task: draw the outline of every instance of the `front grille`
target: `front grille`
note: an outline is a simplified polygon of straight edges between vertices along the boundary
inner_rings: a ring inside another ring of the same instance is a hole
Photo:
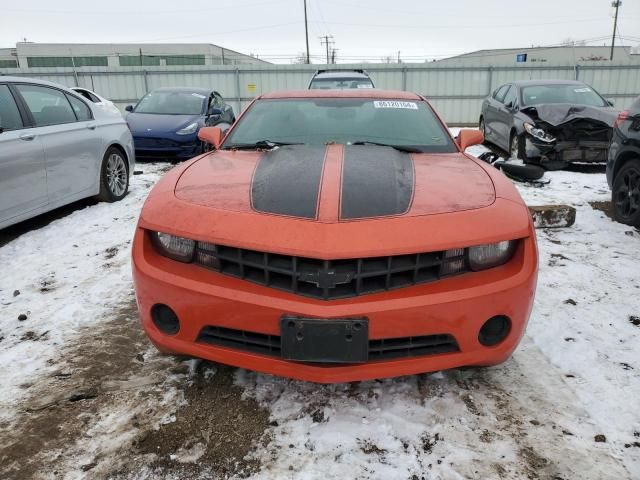
[[[369,340],[368,354],[370,361],[377,361],[422,356],[445,353],[458,352],[459,348],[455,338],[448,334],[437,334],[435,335]],[[196,340],[198,342],[275,357],[281,357],[280,337],[276,335],[271,335],[216,326],[206,326],[201,331]]]
[[[260,354],[279,357],[280,355],[280,337],[277,336],[232,329],[216,326],[207,326],[202,329],[196,341]]]
[[[148,148],[171,147],[177,147],[181,144],[177,142],[170,139],[155,137],[133,137],[135,148]]]
[[[431,282],[454,273],[459,273],[466,268],[463,249],[392,256],[338,260],[324,260],[276,254],[237,248],[203,242],[198,242],[196,249],[195,262],[224,274],[250,281],[254,283],[309,297],[327,300],[345,298],[374,293]]]

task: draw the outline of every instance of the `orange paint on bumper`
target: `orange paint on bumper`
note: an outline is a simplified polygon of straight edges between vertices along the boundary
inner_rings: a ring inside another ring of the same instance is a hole
[[[346,382],[429,372],[462,366],[498,364],[506,360],[517,346],[524,332],[533,303],[537,272],[537,253],[532,229],[530,237],[522,240],[513,259],[506,265],[478,273],[469,273],[432,283],[342,300],[324,301],[302,297],[226,276],[195,265],[178,263],[158,255],[144,230],[138,227],[133,244],[133,271],[137,298],[143,327],[154,344],[162,351],[193,356],[234,366],[281,376],[322,383]],[[275,335],[279,335],[279,321],[283,314],[322,318],[368,317],[369,321],[369,338],[374,339],[443,334],[453,334],[460,348],[459,352],[337,366],[310,365],[223,347],[194,342],[202,328],[210,325]],[[478,341],[478,332],[483,323],[493,315],[507,315],[512,323],[510,334],[503,342],[493,347],[484,347]],[[160,332],[151,321],[150,310],[155,303],[167,304],[177,313],[181,324],[180,331],[173,337]]]

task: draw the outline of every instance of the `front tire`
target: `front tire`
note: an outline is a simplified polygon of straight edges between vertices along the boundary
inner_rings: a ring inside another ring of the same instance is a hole
[[[480,131],[483,135],[484,140],[483,143],[484,143],[488,142],[486,134],[486,129],[485,122],[483,117],[480,117],[479,124],[479,129]]]
[[[621,223],[640,228],[640,159],[633,159],[624,164],[614,179],[612,190],[612,203],[615,219]]]
[[[114,147],[110,147],[106,152],[103,158],[100,173],[100,191],[97,197],[99,201],[112,203],[118,201],[125,197],[128,192],[129,182],[129,174],[127,161],[122,151]]]

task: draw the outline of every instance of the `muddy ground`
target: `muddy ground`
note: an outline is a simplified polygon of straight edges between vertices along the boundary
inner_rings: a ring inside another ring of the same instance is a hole
[[[130,478],[146,468],[162,479],[174,475],[182,479],[200,478],[204,474],[222,478],[232,475],[246,476],[258,468],[256,462],[243,460],[251,448],[259,443],[269,425],[268,413],[252,400],[242,399],[242,389],[234,385],[232,368],[181,358],[160,356],[153,350],[138,323],[136,303],[131,299],[119,308],[110,321],[98,328],[87,329],[57,358],[49,362],[57,368],[52,376],[32,385],[24,384],[30,396],[16,420],[0,425],[0,479],[64,478],[71,463],[84,458],[80,468],[88,478]],[[98,449],[85,448],[83,438],[101,437],[105,440]],[[110,417],[104,430],[98,426],[105,411]],[[174,405],[181,408],[166,408],[168,391]],[[187,462],[194,454],[200,465]]]

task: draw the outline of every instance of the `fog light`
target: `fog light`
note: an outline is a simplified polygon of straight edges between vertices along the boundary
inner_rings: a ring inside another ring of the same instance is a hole
[[[478,341],[485,346],[492,346],[496,345],[505,339],[510,332],[511,322],[507,316],[500,315],[492,317],[484,323],[479,332]]]
[[[155,304],[151,310],[151,315],[154,325],[163,333],[167,335],[174,335],[179,332],[180,327],[179,320],[175,312],[169,307],[163,304]]]

